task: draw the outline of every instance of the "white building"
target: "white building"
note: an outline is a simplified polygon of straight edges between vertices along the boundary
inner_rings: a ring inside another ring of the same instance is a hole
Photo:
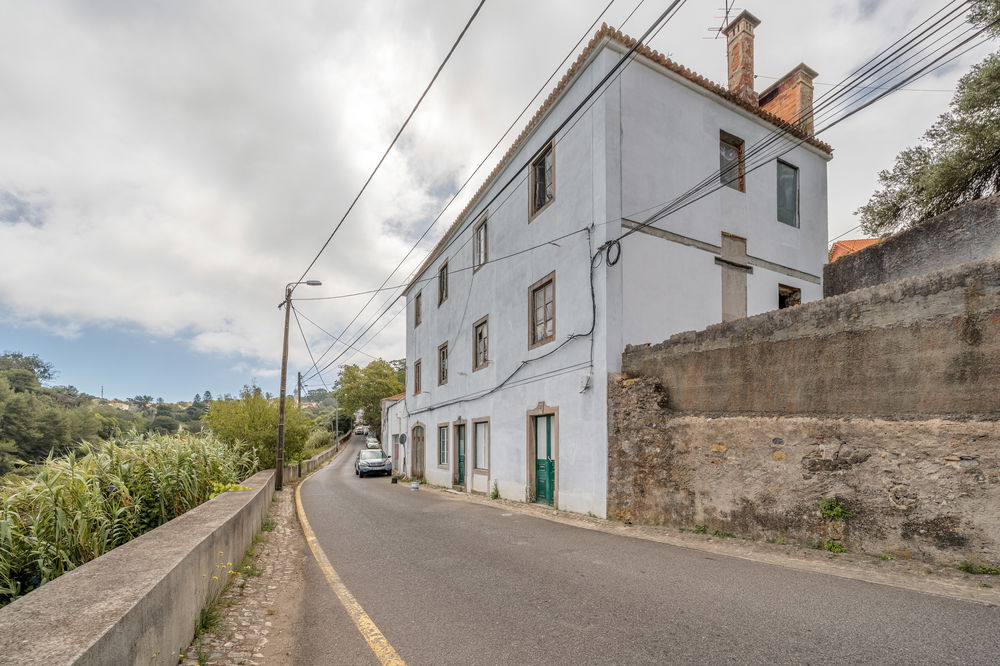
[[[607,473],[607,374],[618,370],[625,345],[660,341],[674,333],[819,298],[827,234],[827,165],[832,149],[817,140],[803,140],[812,127],[812,70],[801,64],[759,96],[753,90],[753,29],[760,22],[745,11],[727,27],[730,88],[714,84],[647,48],[549,142],[550,136],[635,41],[606,27],[599,31],[429,257],[407,289],[407,394],[405,400],[411,457],[408,472],[431,482],[520,500],[545,502],[567,510],[606,515]],[[720,190],[599,251],[646,219],[648,215],[709,175]],[[790,151],[753,171],[752,146],[775,133]]]
[[[399,394],[380,400],[381,422],[380,444],[382,448],[392,457],[394,473],[406,474],[406,443],[402,442],[400,435],[406,433],[407,429],[404,394]]]

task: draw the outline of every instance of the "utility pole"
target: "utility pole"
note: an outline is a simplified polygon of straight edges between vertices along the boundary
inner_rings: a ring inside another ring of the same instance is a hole
[[[297,404],[301,408],[302,386],[302,376],[301,372],[297,372],[297,388],[296,392]]]
[[[284,452],[286,383],[288,351],[288,339],[291,305],[291,297],[293,288],[299,284],[306,284],[310,286],[321,286],[321,282],[317,280],[310,280],[302,282],[287,283],[285,290],[285,300],[277,307],[285,309],[281,371],[280,376],[280,388],[276,458],[275,490],[282,490],[283,486]]]

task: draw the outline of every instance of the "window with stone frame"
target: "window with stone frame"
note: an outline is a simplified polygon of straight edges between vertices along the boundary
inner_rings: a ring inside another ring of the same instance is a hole
[[[548,343],[555,338],[556,317],[555,298],[555,273],[553,272],[529,288],[529,349]]]
[[[486,367],[489,361],[488,355],[489,349],[488,316],[482,318],[473,325],[473,372]]]
[[[413,389],[414,395],[420,395],[422,388],[422,363],[420,359],[414,362],[413,371]]]
[[[438,347],[438,385],[443,385],[448,383],[448,344],[445,343]]]
[[[777,164],[777,217],[778,221],[793,227],[799,227],[800,223],[799,202],[799,168],[778,159]]]
[[[473,268],[474,272],[483,266],[488,260],[488,229],[486,215],[481,220],[475,227],[473,233]]]
[[[741,192],[745,192],[744,140],[724,131],[720,131],[720,183]]]
[[[536,214],[549,204],[554,199],[555,191],[554,168],[554,145],[550,143],[532,160],[529,180],[530,212],[532,216]]]
[[[438,279],[438,296],[439,298],[438,303],[439,307],[448,297],[448,263],[444,262],[439,270]]]
[[[448,464],[448,425],[438,426],[438,465],[444,466]]]

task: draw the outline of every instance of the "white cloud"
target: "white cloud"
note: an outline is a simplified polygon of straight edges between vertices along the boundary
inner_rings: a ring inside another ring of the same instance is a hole
[[[210,3],[55,2],[29,3],[5,0],[0,28],[0,146],[0,193],[8,211],[19,201],[32,203],[30,224],[0,220],[0,304],[21,321],[68,332],[113,322],[135,325],[155,336],[184,339],[197,351],[230,356],[262,378],[277,364],[280,348],[282,286],[298,277],[343,212],[476,4],[473,0],[441,2],[286,3],[240,0]],[[324,280],[324,288],[298,291],[301,296],[362,291],[378,285],[442,204],[447,184],[461,182],[606,3],[602,0],[488,2],[371,188],[308,277]],[[815,3],[763,0],[747,7],[764,21],[757,31],[757,70],[776,77],[805,60],[830,83],[937,6],[900,0]],[[830,170],[831,235],[854,225],[849,213],[870,195],[876,175],[946,107],[947,93],[900,93],[865,112],[826,137],[837,149]],[[724,40],[706,40],[718,3],[691,2],[659,36],[653,46],[712,79],[725,81]],[[338,333],[367,298],[303,302],[301,309],[331,332]],[[398,318],[366,351],[391,358],[403,356],[403,329]],[[979,54],[969,54],[960,69],[920,83],[924,88],[948,88]],[[625,29],[636,37],[662,8],[649,3]],[[617,2],[604,20],[617,26],[635,3]],[[326,347],[324,334],[302,322],[317,355]],[[292,359],[298,366],[308,363],[293,323]],[[441,233],[465,201],[464,195],[437,227]]]

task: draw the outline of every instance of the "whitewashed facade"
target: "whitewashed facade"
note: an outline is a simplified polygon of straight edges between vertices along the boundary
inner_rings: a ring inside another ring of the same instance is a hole
[[[624,345],[660,341],[672,334],[778,308],[780,298],[818,299],[827,238],[826,169],[830,149],[817,141],[803,142],[777,162],[745,174],[742,190],[728,186],[629,237],[592,260],[596,249],[634,227],[646,214],[720,168],[721,141],[739,139],[747,147],[776,130],[775,118],[757,110],[756,94],[750,103],[649,51],[640,56],[609,84],[608,90],[558,134],[545,160],[546,138],[628,49],[629,39],[606,28],[598,34],[437,248],[407,290],[407,392],[405,400],[408,472],[434,483],[525,501],[541,500],[567,510],[606,516],[607,472],[607,375],[619,370]],[[778,198],[783,196],[789,218],[787,173],[796,175],[794,225],[779,221]],[[489,203],[522,164],[534,158],[538,171],[527,169],[493,203]],[[476,333],[481,322],[486,322],[486,356]],[[447,376],[439,376],[442,348],[447,352]],[[784,191],[777,186],[779,167],[787,179]],[[485,222],[485,246],[475,231]]]

